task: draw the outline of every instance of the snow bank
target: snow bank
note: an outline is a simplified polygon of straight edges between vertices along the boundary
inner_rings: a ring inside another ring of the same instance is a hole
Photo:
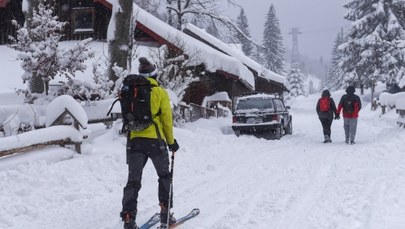
[[[74,142],[81,142],[83,139],[83,135],[79,131],[74,128],[70,126],[53,126],[51,127],[45,128],[27,132],[17,135],[1,138],[0,139],[0,151],[10,150],[10,149],[29,146],[31,145],[43,143],[51,141],[69,139]]]

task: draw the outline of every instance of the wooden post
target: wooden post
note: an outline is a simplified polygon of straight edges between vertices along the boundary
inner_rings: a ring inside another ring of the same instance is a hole
[[[79,143],[75,143],[75,149],[78,154],[81,154],[81,144]],[[76,130],[80,131],[79,122],[74,118],[73,124],[75,129],[78,129]]]
[[[385,114],[386,112],[386,106],[384,105],[381,106],[382,110],[382,114]]]

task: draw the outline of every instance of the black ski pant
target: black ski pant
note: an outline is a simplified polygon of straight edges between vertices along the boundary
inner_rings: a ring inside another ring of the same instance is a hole
[[[325,136],[326,135],[330,137],[331,133],[331,127],[333,120],[334,119],[325,119],[321,118],[320,120],[323,128],[323,132]]]
[[[135,138],[128,142],[130,146],[127,150],[128,176],[128,181],[123,191],[124,192],[122,202],[123,208],[123,212],[131,212],[135,218],[137,211],[137,204],[138,194],[141,187],[142,171],[149,157],[150,158],[154,166],[158,176],[159,189],[158,192],[159,203],[167,207],[169,198],[171,175],[169,169],[169,157],[165,142],[162,140],[146,138]]]

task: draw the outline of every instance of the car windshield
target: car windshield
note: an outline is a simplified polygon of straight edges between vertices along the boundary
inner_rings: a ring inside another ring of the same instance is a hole
[[[255,97],[256,98],[243,99],[239,100],[238,104],[237,105],[237,110],[259,109],[273,109],[273,104],[271,98]]]

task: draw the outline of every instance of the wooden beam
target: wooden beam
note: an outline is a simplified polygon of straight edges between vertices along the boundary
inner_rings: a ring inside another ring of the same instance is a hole
[[[29,151],[36,150],[52,145],[72,145],[72,144],[76,145],[80,145],[82,143],[80,142],[72,142],[70,138],[66,138],[68,139],[58,140],[35,144],[28,146],[21,147],[8,150],[0,151],[0,157],[10,155],[12,154],[25,152]]]

